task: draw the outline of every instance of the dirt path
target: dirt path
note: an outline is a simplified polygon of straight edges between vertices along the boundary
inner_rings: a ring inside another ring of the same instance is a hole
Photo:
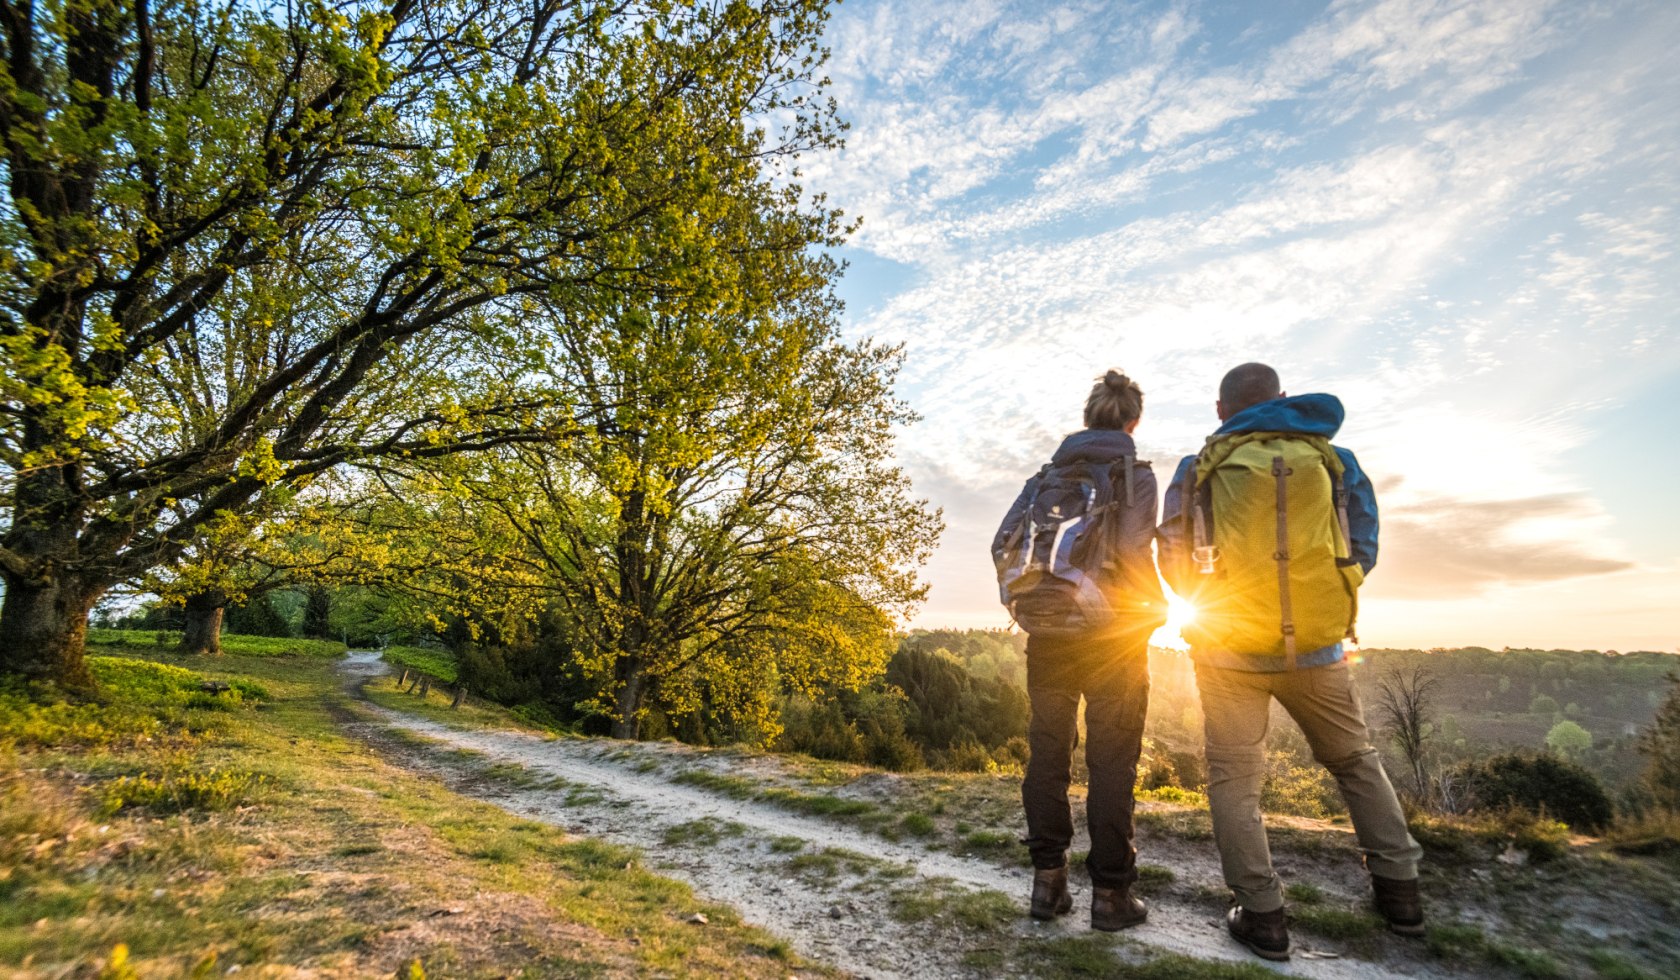
[[[1076,890],[1076,913],[1052,923],[1037,923],[1023,915],[1030,876],[1026,868],[929,849],[915,842],[896,842],[826,820],[672,781],[674,773],[699,766],[693,753],[678,745],[579,739],[551,740],[515,731],[458,729],[371,705],[388,726],[483,755],[486,762],[522,766],[527,772],[517,783],[468,781],[465,790],[523,816],[607,841],[639,847],[660,872],[688,882],[703,896],[738,909],[743,917],[787,939],[802,955],[869,977],[970,977],[994,974],[963,957],[1026,940],[1088,934],[1086,887]],[[890,894],[907,889],[936,893],[970,889],[995,891],[1020,902],[1020,919],[983,941],[954,927],[902,922],[890,913]],[[1261,963],[1225,937],[1222,923],[1207,907],[1153,899],[1148,923],[1122,933],[1124,939],[1158,950],[1206,959]],[[1372,962],[1337,958],[1327,944],[1297,935],[1297,956],[1277,972],[1316,979],[1441,976],[1411,961],[1394,970]],[[351,653],[341,665],[351,685],[387,671],[375,653]],[[464,775],[435,759],[427,764],[442,778]]]

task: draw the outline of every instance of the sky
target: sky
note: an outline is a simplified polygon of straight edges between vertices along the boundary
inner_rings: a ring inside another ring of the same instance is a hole
[[[1107,367],[1122,367],[1147,393],[1137,442],[1162,483],[1217,424],[1212,402],[1225,369],[1255,359],[1275,365],[1289,394],[1331,391],[1348,407],[1338,444],[1353,450],[1376,484],[1383,525],[1378,565],[1361,593],[1360,639],[1366,647],[1680,649],[1680,267],[1680,71],[1680,4],[1669,0],[1371,0],[1367,2],[1003,2],[999,0],[846,0],[828,25],[833,93],[851,126],[844,149],[806,161],[803,183],[863,223],[844,249],[845,333],[904,345],[898,392],[921,417],[898,434],[897,459],[947,524],[914,626],[1005,627],[987,545],[1022,483],[1079,424],[1085,393]]]

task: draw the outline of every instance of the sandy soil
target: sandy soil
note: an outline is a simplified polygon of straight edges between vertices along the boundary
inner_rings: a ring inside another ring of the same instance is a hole
[[[767,763],[762,759],[696,751],[673,743],[633,743],[600,739],[550,739],[513,731],[466,731],[369,705],[388,725],[485,758],[451,763],[432,753],[408,758],[466,791],[518,814],[581,834],[642,849],[656,870],[690,883],[703,897],[736,907],[744,918],[784,938],[804,956],[867,977],[969,977],[989,974],[963,964],[963,956],[982,946],[995,949],[1024,938],[1087,934],[1088,883],[1076,882],[1075,913],[1052,923],[1036,923],[1024,914],[1031,872],[1026,867],[935,850],[915,841],[896,842],[819,817],[802,816],[762,801],[743,800],[671,780],[689,767],[757,778]],[[904,888],[994,890],[1019,901],[1023,915],[1010,928],[980,940],[960,929],[897,921],[888,911],[888,893]],[[1151,899],[1149,922],[1120,935],[1144,947],[1212,960],[1261,963],[1225,936],[1222,920],[1203,903],[1188,903],[1169,896]],[[1282,975],[1321,978],[1465,976],[1461,966],[1448,972],[1411,958],[1391,966],[1341,957],[1333,943],[1296,935],[1296,958],[1275,968]],[[1145,858],[1202,881],[1217,873],[1210,845],[1202,843],[1181,850],[1183,863],[1153,850]],[[387,671],[375,653],[351,653],[342,666],[352,684]],[[529,770],[516,782],[481,778],[485,764],[515,764]],[[817,855],[834,848],[835,860],[798,865],[795,854]]]

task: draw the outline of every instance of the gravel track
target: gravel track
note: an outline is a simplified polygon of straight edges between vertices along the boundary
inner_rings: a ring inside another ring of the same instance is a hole
[[[474,765],[427,755],[415,764],[508,811],[579,834],[642,849],[654,870],[689,883],[704,898],[736,908],[743,918],[787,940],[802,955],[864,977],[982,977],[997,973],[963,963],[975,950],[998,952],[1025,939],[1088,935],[1086,886],[1075,886],[1075,913],[1051,923],[1037,923],[1025,916],[1029,869],[883,838],[827,819],[794,813],[767,802],[733,797],[671,780],[675,772],[698,767],[692,750],[666,743],[633,743],[600,739],[552,739],[510,730],[464,730],[369,704],[384,725],[483,756],[483,763],[516,764],[529,772],[516,782],[466,779]],[[1127,943],[1203,959],[1262,964],[1225,936],[1222,922],[1205,908],[1168,899],[1151,899],[1149,922],[1120,934]],[[910,888],[931,890],[982,889],[1017,899],[1023,910],[1019,920],[986,937],[929,921],[903,923],[891,915],[889,893]],[[1286,964],[1271,964],[1280,975],[1328,979],[1449,976],[1414,960],[1391,967],[1337,956],[1330,944],[1296,934],[1297,956]],[[389,671],[375,652],[352,652],[340,665],[350,687]]]

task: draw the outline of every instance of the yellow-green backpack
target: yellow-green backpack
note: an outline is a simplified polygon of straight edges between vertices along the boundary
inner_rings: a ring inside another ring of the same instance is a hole
[[[1280,656],[1294,669],[1296,654],[1323,648],[1353,635],[1362,570],[1351,556],[1347,526],[1347,501],[1341,460],[1326,438],[1293,433],[1249,432],[1211,438],[1187,474],[1181,496],[1190,518],[1191,568],[1175,571],[1197,613],[1183,633],[1194,648]]]

